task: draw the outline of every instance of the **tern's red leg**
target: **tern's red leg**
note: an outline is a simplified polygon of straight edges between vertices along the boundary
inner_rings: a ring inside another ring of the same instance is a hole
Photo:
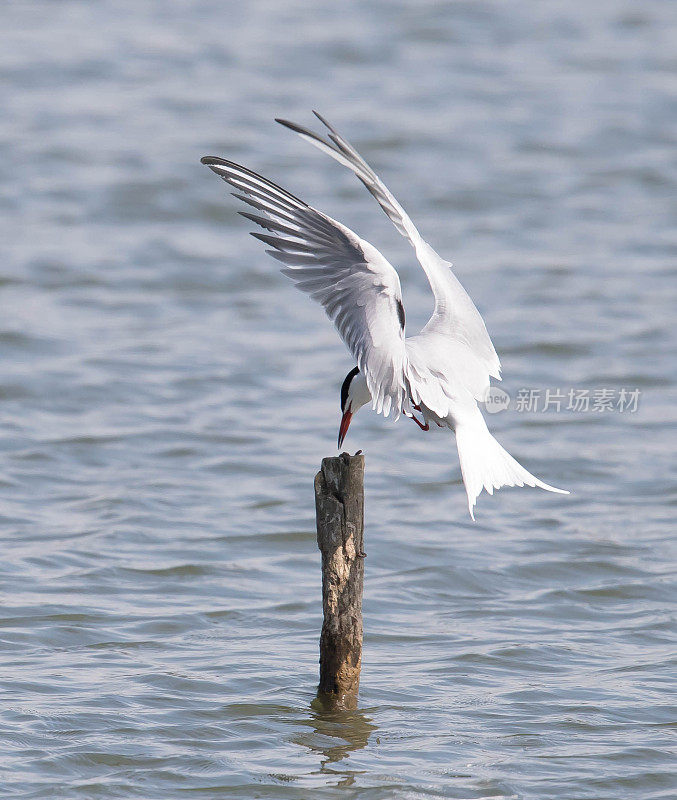
[[[429,431],[429,423],[426,422],[425,424],[421,423],[412,413],[411,419],[420,427],[422,431]],[[412,408],[419,412],[422,412],[420,405],[414,404],[412,402]]]
[[[419,421],[416,417],[412,415],[411,419],[419,426],[422,431],[428,431],[429,429],[429,423],[426,422],[425,424]]]

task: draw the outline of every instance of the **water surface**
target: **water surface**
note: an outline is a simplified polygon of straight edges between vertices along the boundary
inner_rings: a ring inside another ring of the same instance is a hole
[[[267,798],[380,799],[481,798],[657,800],[674,796],[674,669],[675,353],[676,18],[669,0],[525,3],[475,2],[359,3],[71,2],[4,3],[0,65],[0,226],[1,624],[0,795],[15,798]],[[540,478],[573,492],[567,497],[520,489],[481,497],[475,525],[468,519],[453,439],[361,412],[345,444],[367,456],[365,637],[360,710],[329,716],[313,709],[321,610],[312,485],[321,457],[335,453],[339,386],[353,362],[319,309],[292,288],[253,239],[222,184],[198,162],[202,154],[226,155],[270,176],[372,241],[400,270],[410,331],[431,311],[430,291],[412,253],[358,181],[271,121],[277,115],[308,123],[313,106],[337,123],[379,171],[432,244],[451,261],[482,312],[503,362],[511,408],[490,417],[491,428],[510,451]],[[640,391],[637,410],[517,410],[520,389],[597,392]]]

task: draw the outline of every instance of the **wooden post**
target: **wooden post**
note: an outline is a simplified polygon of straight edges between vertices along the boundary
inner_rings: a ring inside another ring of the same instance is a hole
[[[324,458],[315,479],[317,539],[322,556],[322,593],[324,618],[320,641],[320,679],[317,697],[333,708],[354,709],[357,705],[361,664],[362,636],[362,604],[364,565],[363,540],[364,518],[364,456],[343,453],[337,457]]]

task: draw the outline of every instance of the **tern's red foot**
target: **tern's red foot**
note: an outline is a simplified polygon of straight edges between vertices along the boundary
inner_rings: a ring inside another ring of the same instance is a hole
[[[409,417],[419,426],[422,431],[428,431],[429,429],[429,422],[424,424],[420,421],[414,416]]]

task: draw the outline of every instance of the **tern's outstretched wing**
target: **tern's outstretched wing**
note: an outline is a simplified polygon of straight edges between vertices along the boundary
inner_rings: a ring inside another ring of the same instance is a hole
[[[329,131],[328,137],[330,141],[326,141],[310,130],[294,123],[279,118],[275,121],[290,129],[312,144],[328,154],[340,163],[352,170],[379,203],[384,211],[391,220],[399,232],[409,240],[414,248],[422,238],[413,223],[402,207],[380,179],[348,141],[341,136],[319,113],[314,111],[315,115]]]
[[[423,331],[430,336],[439,336],[441,347],[446,337],[463,346],[469,359],[476,362],[468,365],[474,375],[480,369],[487,376],[483,384],[488,385],[490,375],[500,379],[500,362],[479,312],[451,269],[452,265],[440,257],[423,239],[409,217],[382,181],[350,143],[316,112],[313,112],[329,131],[327,140],[307,129],[294,123],[279,119],[279,123],[289,128],[351,170],[362,182],[379,203],[400,233],[406,237],[415,249],[417,258],[426,274],[435,298],[435,308],[432,316]],[[463,368],[462,362],[457,368]]]
[[[404,313],[398,274],[378,250],[341,224],[318,211],[271,182],[238,164],[216,157],[205,157],[200,160],[237,190],[234,195],[266,216],[240,211],[243,216],[270,232],[251,234],[273,248],[267,252],[286,265],[281,271],[294,280],[297,287],[322,304],[364,375],[373,400],[373,408],[386,416],[393,410],[396,419],[403,409],[411,413],[405,381],[406,355],[404,340]]]

